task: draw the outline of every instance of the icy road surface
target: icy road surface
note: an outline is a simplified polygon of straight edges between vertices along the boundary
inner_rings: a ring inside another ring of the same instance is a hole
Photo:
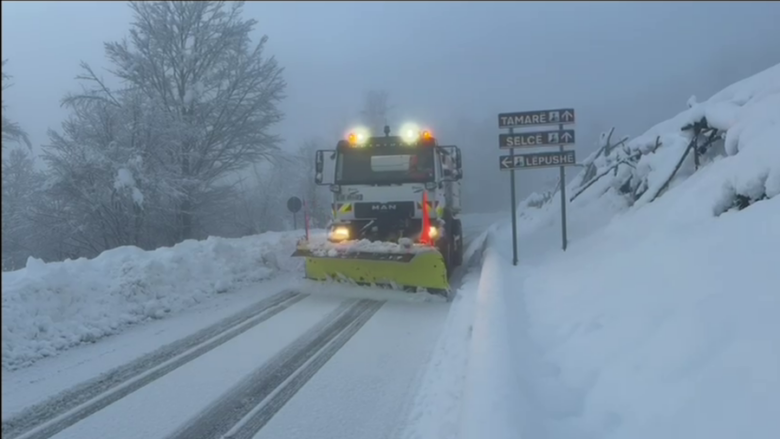
[[[134,361],[97,381],[68,390],[68,395],[31,411],[22,410],[12,423],[3,422],[3,438],[176,438],[263,437],[356,437],[391,437],[409,395],[435,341],[448,308],[445,302],[406,303],[402,301],[346,299],[333,296],[284,291],[273,295],[243,313],[221,320],[219,325],[198,340],[183,338],[159,352]]]
[[[204,304],[176,317],[144,325],[90,345],[74,349],[21,370],[3,373],[3,438],[111,439],[300,438],[397,438],[407,421],[428,360],[440,335],[450,307],[441,297],[321,285],[290,278],[263,282],[220,301]],[[480,222],[466,225],[469,241],[485,226]],[[458,270],[452,285],[456,287],[467,270]]]

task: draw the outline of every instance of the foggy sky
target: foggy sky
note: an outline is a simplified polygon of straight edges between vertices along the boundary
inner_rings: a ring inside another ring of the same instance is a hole
[[[370,89],[387,89],[393,108],[391,125],[413,120],[432,127],[443,144],[459,144],[459,138],[486,139],[482,145],[469,144],[468,148],[482,148],[498,174],[496,113],[572,105],[578,112],[578,158],[590,151],[599,131],[616,125],[620,134],[637,135],[654,124],[681,111],[692,93],[702,100],[732,82],[780,62],[780,2],[605,2],[599,3],[531,2],[247,2],[244,15],[258,20],[257,35],[268,34],[267,54],[274,55],[285,69],[288,96],[281,105],[287,117],[276,129],[292,148],[313,136],[333,140],[355,122],[364,92]],[[86,61],[99,71],[107,66],[103,56],[103,42],[118,40],[127,34],[132,12],[124,2],[2,2],[2,55],[14,86],[3,96],[11,118],[28,131],[34,144],[47,143],[46,128],[58,129],[66,113],[58,104],[65,93],[78,90],[79,61]],[[470,121],[480,134],[464,133],[461,121]]]

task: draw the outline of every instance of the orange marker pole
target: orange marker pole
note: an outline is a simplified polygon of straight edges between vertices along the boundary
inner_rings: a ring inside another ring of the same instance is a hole
[[[422,231],[420,240],[422,244],[431,245],[430,232],[430,221],[429,217],[428,206],[427,191],[424,190],[422,200]]]

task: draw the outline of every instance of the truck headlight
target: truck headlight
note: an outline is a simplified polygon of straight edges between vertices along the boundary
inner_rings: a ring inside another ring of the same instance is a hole
[[[434,226],[430,226],[429,229],[429,233],[428,233],[430,238],[435,240],[436,239],[439,237],[439,230],[438,228]]]
[[[331,230],[330,239],[338,241],[348,240],[350,236],[350,232],[348,228],[343,226],[338,226]]]

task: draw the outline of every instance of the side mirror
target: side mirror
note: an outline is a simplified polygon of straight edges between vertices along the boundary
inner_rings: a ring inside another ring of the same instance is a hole
[[[448,180],[455,181],[460,180],[462,177],[462,171],[460,170],[455,170],[453,171],[449,170],[445,170],[443,173],[444,178]]]
[[[323,179],[323,175],[324,159],[322,150],[317,150],[315,157],[315,183],[319,185],[322,184]]]
[[[462,164],[462,158],[461,151],[460,149],[456,147],[455,149],[456,155],[456,160],[457,174],[455,178],[458,180],[462,179],[463,175]]]
[[[462,179],[462,161],[460,149],[457,146],[453,145],[451,146],[442,146],[441,149],[443,153],[448,159],[449,164],[446,169],[443,169],[442,175],[444,180],[455,181]]]

